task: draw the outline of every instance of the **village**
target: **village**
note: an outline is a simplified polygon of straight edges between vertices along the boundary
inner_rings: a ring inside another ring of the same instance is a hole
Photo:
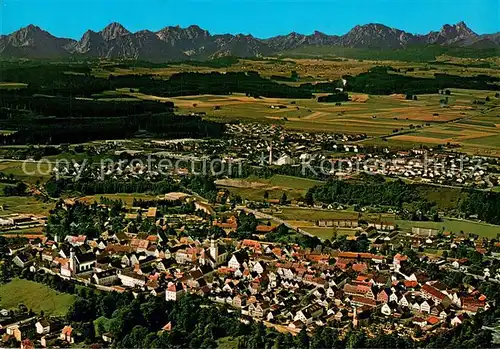
[[[500,284],[500,243],[472,234],[459,234],[415,228],[410,234],[393,233],[391,228],[379,225],[363,226],[357,221],[321,221],[322,225],[359,225],[360,233],[355,236],[340,236],[330,242],[308,237],[269,220],[256,218],[244,211],[219,212],[214,220],[214,207],[182,193],[170,193],[156,206],[124,208],[118,216],[126,228],[113,232],[110,217],[105,225],[110,228],[93,237],[73,234],[33,237],[27,243],[17,244],[6,241],[4,262],[11,261],[15,269],[37,274],[50,274],[71,282],[95,288],[103,292],[132,292],[135,296],[160,297],[170,302],[177,302],[188,294],[195,294],[238,312],[242,322],[258,321],[281,332],[297,335],[303,329],[312,334],[318,327],[329,326],[344,331],[354,328],[365,328],[370,334],[393,333],[421,340],[430,335],[445,333],[477,313],[484,312],[495,306],[479,288],[476,279]],[[40,316],[21,309],[17,311],[2,309],[0,313],[0,328],[4,341],[15,339],[24,348],[53,346],[55,341],[74,343],[82,340],[65,319]],[[112,212],[116,203],[104,200],[94,206],[74,200],[64,200],[58,209],[64,213],[79,209],[94,210],[88,212]],[[184,213],[164,214],[162,208],[167,202],[186,205],[191,200],[191,208]],[[111,343],[114,338],[109,333],[101,335],[103,343]],[[76,232],[84,223],[73,221],[70,232]],[[161,331],[172,331],[176,324],[166,323]],[[288,237],[300,235],[298,242],[285,242]],[[133,230],[137,222],[150,232]],[[429,248],[439,249],[442,253],[430,253]]]
[[[136,179],[157,180],[173,178],[203,171],[209,174],[220,176],[241,177],[244,172],[242,168],[252,168],[255,172],[269,167],[280,168],[284,171],[293,175],[324,180],[329,178],[348,179],[362,173],[382,175],[388,178],[399,178],[409,182],[443,186],[465,187],[489,190],[498,186],[500,179],[500,172],[496,158],[469,155],[457,152],[451,152],[441,148],[414,148],[402,150],[385,147],[368,147],[357,142],[364,139],[365,135],[295,132],[288,131],[274,125],[252,124],[228,125],[225,138],[210,140],[180,139],[167,141],[149,141],[138,144],[127,142],[115,142],[103,145],[89,145],[87,151],[105,156],[107,151],[109,157],[98,162],[58,161],[51,168],[51,174],[61,177],[72,177],[78,180],[87,179],[111,179],[125,181]]]

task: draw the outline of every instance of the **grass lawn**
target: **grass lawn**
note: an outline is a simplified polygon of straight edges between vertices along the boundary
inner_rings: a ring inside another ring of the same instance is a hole
[[[291,176],[283,175],[274,175],[268,182],[273,185],[278,186],[294,189],[303,190],[307,190],[315,186],[324,184],[324,182],[322,181],[310,179]]]
[[[446,219],[442,222],[423,222],[411,221],[397,220],[396,223],[400,229],[407,231],[411,231],[411,227],[420,227],[436,229],[443,229],[447,231],[458,233],[462,231],[466,233],[472,233],[491,238],[496,237],[497,233],[500,233],[500,226],[493,225],[482,223],[467,221],[452,219]]]
[[[218,187],[229,190],[234,195],[239,195],[244,199],[256,201],[263,201],[265,192],[269,194],[269,199],[280,199],[285,192],[288,199],[298,199],[304,196],[309,188],[319,185],[324,184],[322,181],[286,175],[275,175],[268,179],[251,176],[245,179],[237,180],[224,180],[217,183]]]
[[[281,209],[282,213],[276,213],[275,216],[287,220],[296,220],[313,221],[327,219],[353,219],[358,217],[358,213],[354,212],[342,211],[324,210],[320,210],[304,208],[290,208],[286,207]]]
[[[12,174],[17,179],[30,183],[34,184],[38,181],[42,182],[46,182],[51,176],[51,170],[54,166],[45,161],[37,162],[11,161],[2,161],[0,164],[0,171],[7,175]]]
[[[95,202],[100,202],[101,196],[112,200],[122,200],[126,206],[132,206],[134,199],[153,200],[157,199],[157,195],[150,195],[142,193],[120,193],[116,194],[97,194],[89,196],[80,197],[79,200],[91,203]]]
[[[0,85],[0,89],[6,89],[8,90],[13,89],[17,89],[24,88],[28,85],[24,83],[10,82],[1,82]]]
[[[236,349],[238,346],[238,338],[226,337],[224,337],[217,340],[217,347],[220,349]]]
[[[321,239],[329,239],[331,240],[334,234],[334,229],[332,228],[314,227],[305,226],[307,227],[300,227],[300,228]],[[343,235],[350,236],[354,236],[356,232],[355,230],[349,229],[343,229],[340,228],[336,229],[337,236]]]
[[[47,215],[49,211],[53,208],[54,204],[52,203],[45,203],[38,200],[32,197],[10,196],[12,197],[0,197],[0,207],[4,209],[0,209],[0,215],[5,215],[15,213],[27,213]]]
[[[17,308],[20,304],[24,304],[29,309],[31,309],[38,314],[42,311],[47,315],[60,316],[64,316],[74,301],[74,296],[69,294],[60,293],[42,284],[27,280],[19,279],[15,279],[8,283],[0,286],[0,308]]]

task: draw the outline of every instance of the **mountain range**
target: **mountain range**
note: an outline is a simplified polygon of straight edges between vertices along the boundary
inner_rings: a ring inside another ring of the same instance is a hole
[[[115,21],[98,32],[87,30],[80,40],[55,37],[48,32],[34,25],[30,25],[8,35],[0,35],[0,56],[7,57],[46,58],[62,58],[74,56],[93,58],[107,58],[136,59],[154,61],[202,60],[226,56],[251,57],[268,56],[305,46],[330,46],[371,49],[398,49],[422,45],[433,45],[477,48],[500,48],[500,33],[479,35],[474,32],[463,22],[452,25],[445,24],[440,31],[433,31],[424,35],[413,34],[381,24],[357,25],[344,35],[328,35],[316,30],[311,36],[293,32],[287,35],[281,35],[262,40],[251,35],[236,34],[222,34],[214,35],[194,24],[184,29],[178,26],[168,26],[156,32],[145,30],[131,32]]]

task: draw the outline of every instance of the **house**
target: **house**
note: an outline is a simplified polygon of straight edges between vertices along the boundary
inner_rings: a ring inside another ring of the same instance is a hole
[[[172,301],[176,302],[177,301],[185,294],[185,290],[183,284],[179,282],[175,282],[177,283],[171,283],[167,288],[165,294],[165,299],[168,301]]]
[[[376,301],[373,299],[365,297],[359,296],[353,296],[352,298],[352,302],[354,305],[361,306],[375,307],[376,305]]]
[[[249,259],[248,254],[245,250],[239,250],[234,252],[231,258],[228,263],[228,267],[231,268],[236,269],[240,269],[244,264],[248,263]]]
[[[433,326],[439,323],[441,320],[440,318],[433,316],[429,316],[427,319],[428,324],[432,326]]]
[[[394,257],[393,260],[393,265],[396,271],[400,271],[398,270],[407,262],[408,258],[407,256],[397,253]]]
[[[27,253],[19,253],[13,258],[12,262],[21,268],[24,268],[31,264],[31,259],[32,261],[31,255],[30,255]]]
[[[460,314],[458,315],[457,315],[451,319],[450,324],[454,327],[459,325],[462,324],[465,318],[464,314]]]
[[[412,227],[412,233],[415,235],[425,236],[429,237],[438,235],[439,231],[438,229],[427,228],[419,227]]]
[[[302,309],[297,312],[294,318],[294,322],[298,320],[306,324],[309,324],[313,322],[313,319],[323,314],[323,310],[324,308],[319,304],[315,303],[309,305]]]
[[[71,326],[67,325],[68,326],[64,326],[59,337],[59,339],[60,339],[67,342],[72,344],[74,343],[73,330]]]
[[[441,303],[446,308],[451,304],[451,300],[448,296],[429,284],[425,284],[421,287],[422,295],[423,297],[429,299],[433,300],[436,304],[440,304]]]
[[[246,304],[248,297],[244,295],[236,295],[233,299],[232,303],[233,307],[240,308],[241,308],[247,305]]]
[[[98,285],[103,285],[107,286],[108,285],[112,285],[117,279],[118,281],[118,276],[116,270],[117,269],[110,269],[95,273],[92,276],[93,281]]]
[[[423,318],[419,317],[415,317],[412,319],[412,323],[418,326],[423,327],[427,325],[427,320]]]
[[[398,297],[396,293],[391,289],[389,288],[385,288],[377,294],[377,301],[380,302],[385,303],[392,302],[398,302]]]
[[[173,323],[169,322],[167,324],[163,326],[161,331],[171,332],[172,328],[172,324]]]
[[[107,332],[102,334],[102,338],[105,343],[111,343],[113,342],[113,338],[111,333]]]
[[[117,275],[123,285],[125,286],[132,287],[142,287],[146,284],[147,280],[148,279],[144,276],[128,270],[123,270],[122,272]]]
[[[383,315],[390,316],[392,314],[392,310],[388,303],[385,303],[381,308],[381,312]]]
[[[35,324],[36,332],[36,333],[41,334],[45,334],[50,333],[50,329],[51,327],[49,322],[45,319],[41,319]]]
[[[248,309],[248,314],[253,317],[258,318],[262,318],[267,314],[265,313],[269,310],[270,306],[268,302],[255,302],[257,303],[253,303],[249,304]]]
[[[22,340],[22,332],[19,325],[15,324],[14,324],[7,326],[5,329],[5,333],[10,336],[13,336],[18,342]]]

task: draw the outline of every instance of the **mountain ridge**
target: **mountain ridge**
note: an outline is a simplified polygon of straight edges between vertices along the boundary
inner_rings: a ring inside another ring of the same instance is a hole
[[[132,32],[119,23],[113,22],[98,32],[87,30],[79,40],[56,37],[39,27],[31,24],[8,35],[0,35],[0,55],[5,57],[42,58],[61,58],[75,56],[94,58],[107,58],[138,59],[156,61],[164,61],[196,59],[207,59],[225,56],[254,57],[277,54],[303,46],[335,46],[351,48],[380,49],[398,49],[410,46],[429,45],[481,48],[500,48],[500,33],[478,35],[463,22],[459,22],[453,25],[446,24],[438,31],[432,31],[427,34],[412,34],[396,28],[392,28],[380,23],[372,23],[356,26],[344,35],[331,35],[316,31],[308,35],[294,32],[263,39],[243,34],[212,34],[196,25],[183,28],[179,26],[167,26],[157,31],[143,30]]]

